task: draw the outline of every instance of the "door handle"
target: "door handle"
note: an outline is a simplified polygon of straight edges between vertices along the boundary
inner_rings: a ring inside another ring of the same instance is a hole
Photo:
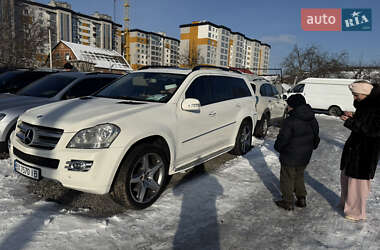
[[[209,113],[209,116],[213,117],[217,114],[215,113],[217,112],[213,111]]]
[[[236,104],[237,109],[238,108],[241,108],[241,105],[240,104]]]

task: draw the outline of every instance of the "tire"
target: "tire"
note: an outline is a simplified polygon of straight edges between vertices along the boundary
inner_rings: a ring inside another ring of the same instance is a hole
[[[10,139],[11,133],[15,130],[16,126],[15,124],[10,130],[7,135],[6,138],[7,146],[5,150],[6,150],[5,153],[9,153],[10,145]]]
[[[268,131],[269,123],[269,118],[268,114],[264,114],[266,115],[263,115],[262,119],[258,121],[256,127],[255,126],[255,131],[254,135],[259,138],[262,139],[266,137]]]
[[[334,116],[340,116],[342,112],[341,108],[337,106],[331,106],[328,110],[329,115]]]
[[[136,146],[127,156],[120,167],[120,168],[115,180],[111,195],[114,200],[120,204],[128,208],[130,207],[134,209],[143,209],[148,207],[154,203],[159,197],[165,188],[168,181],[168,169],[169,163],[164,151],[158,146],[154,144],[149,144],[143,143]]]
[[[248,120],[244,120],[240,126],[237,136],[235,140],[235,144],[234,148],[230,151],[231,154],[236,155],[243,155],[250,151],[252,147],[251,145],[252,143],[252,124]]]

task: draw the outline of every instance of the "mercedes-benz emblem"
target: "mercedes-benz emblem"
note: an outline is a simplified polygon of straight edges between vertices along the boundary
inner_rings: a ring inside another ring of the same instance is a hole
[[[24,142],[24,143],[28,145],[31,144],[32,140],[33,142],[34,133],[33,129],[27,129],[25,133]]]

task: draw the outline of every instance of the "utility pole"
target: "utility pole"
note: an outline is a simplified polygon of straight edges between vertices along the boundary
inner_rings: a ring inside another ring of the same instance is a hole
[[[50,51],[49,56],[50,58],[49,57],[50,61],[49,59],[50,63],[50,68],[52,71],[52,55],[51,40],[51,32],[49,28],[48,32],[49,31],[48,35],[49,33],[49,51]]]
[[[124,50],[125,48],[125,58],[128,63],[130,63],[130,55],[129,38],[129,9],[130,5],[129,4],[129,0],[124,0],[124,31],[125,45]]]
[[[113,19],[116,24],[116,1],[118,0],[113,0],[113,5],[114,3],[113,10]]]

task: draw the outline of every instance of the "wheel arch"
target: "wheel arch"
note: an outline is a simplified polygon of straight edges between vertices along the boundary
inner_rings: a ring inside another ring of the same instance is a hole
[[[340,109],[341,109],[339,105],[335,104],[333,104],[329,106],[327,110],[329,110],[336,107]]]
[[[252,132],[254,128],[253,120],[251,116],[246,116],[242,118],[238,123],[236,127],[236,130],[234,134],[235,136],[233,138],[233,142],[235,143],[236,136],[238,135],[241,124],[245,121],[247,121],[251,124],[252,128]]]
[[[266,108],[262,114],[262,116],[260,120],[264,118],[264,116],[267,116],[269,121],[271,117],[271,113],[269,108]]]
[[[336,104],[333,104],[332,106],[331,104],[327,110],[327,113],[328,111],[329,115],[333,115],[333,114],[332,110],[335,109],[337,109],[341,111],[342,110],[340,106]]]
[[[115,183],[116,178],[120,170],[122,165],[125,161],[131,151],[139,145],[142,144],[149,144],[160,145],[160,147],[164,150],[168,164],[168,173],[169,175],[171,162],[173,162],[174,157],[171,153],[170,147],[168,142],[163,136],[159,135],[150,135],[150,136],[143,138],[140,139],[134,142],[128,149],[124,154],[124,155],[117,168],[117,169],[113,175],[112,180],[112,182],[110,186],[109,191],[112,191]]]

